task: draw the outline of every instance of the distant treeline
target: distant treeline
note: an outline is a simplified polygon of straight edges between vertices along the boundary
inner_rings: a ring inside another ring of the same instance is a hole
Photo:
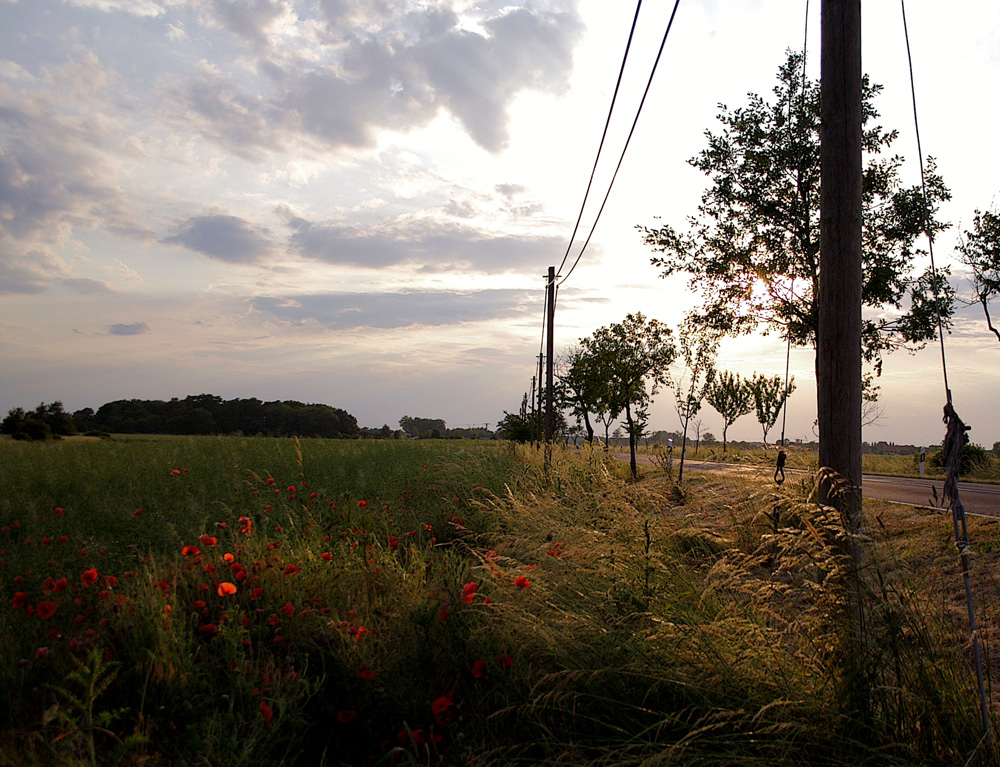
[[[41,404],[33,412],[17,408],[10,410],[0,426],[0,432],[24,439],[43,439],[49,436],[66,436],[77,433],[169,434],[188,435],[233,434],[335,438],[357,438],[361,433],[356,418],[344,410],[321,404],[307,404],[295,401],[278,401],[264,402],[256,398],[227,400],[214,395],[203,394],[169,401],[133,399],[109,402],[98,409],[86,408],[67,415],[61,402]]]

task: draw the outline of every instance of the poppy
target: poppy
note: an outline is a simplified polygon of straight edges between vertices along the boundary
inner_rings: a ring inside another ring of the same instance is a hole
[[[321,558],[325,561],[331,561],[333,557],[331,553],[329,552],[324,552],[321,554]]]
[[[217,546],[217,538],[215,537],[204,534],[199,536],[199,542],[203,545],[205,545],[211,548]]]
[[[223,555],[223,560],[228,563],[232,564],[235,560],[235,558],[233,554],[228,552]]]
[[[284,573],[286,577],[287,577],[300,572],[300,568],[294,565],[290,564],[284,568]]]
[[[136,509],[133,513],[132,517],[136,518],[140,517],[143,513],[143,509]]]
[[[264,719],[268,723],[272,722],[273,717],[273,712],[270,706],[265,702],[261,700],[260,707],[260,711]]]
[[[356,673],[358,677],[364,679],[369,680],[373,680],[375,677],[375,673],[368,664],[362,664],[358,669]]]
[[[17,592],[15,593],[11,603],[13,608],[18,609],[25,606],[28,601],[28,593],[21,591],[23,592]]]
[[[39,647],[35,653],[35,659],[41,659],[47,656],[49,652],[49,647]]]
[[[274,485],[276,480],[272,477],[268,477],[266,481],[266,484],[270,485]]]
[[[85,571],[81,575],[81,580],[85,586],[90,586],[97,582],[99,575],[97,569],[92,567]]]
[[[462,588],[462,601],[467,604],[471,604],[474,600],[476,592],[478,588],[478,584],[474,582],[469,582]]]
[[[450,710],[453,704],[452,700],[446,696],[440,696],[431,703],[431,710],[437,725],[443,727],[447,726],[451,719]]]
[[[43,619],[49,619],[54,615],[57,609],[57,603],[49,601],[39,602],[35,609],[36,614]]]
[[[280,610],[284,615],[290,618],[294,616],[295,612],[295,607],[289,603],[287,603],[281,607]]]
[[[193,556],[197,556],[201,553],[198,547],[194,545],[187,545],[182,548],[181,552],[184,557]]]
[[[288,493],[293,494],[297,491],[294,485],[290,485],[292,486],[288,486],[287,491]]]
[[[178,469],[174,469],[169,473],[173,476],[177,476],[181,474],[181,471]]]
[[[358,507],[362,508],[367,507],[368,503],[364,500],[358,502]]]
[[[530,588],[532,584],[528,580],[525,576],[521,575],[516,577],[513,584],[519,588]]]
[[[337,715],[337,719],[341,724],[345,724],[349,723],[354,720],[357,716],[356,711],[352,710],[340,710]]]
[[[210,636],[214,636],[218,634],[219,628],[216,624],[212,623],[208,623],[203,625],[198,628],[199,632],[203,633]]]
[[[237,589],[236,585],[230,582],[221,582],[217,588],[217,592],[220,597],[230,596],[236,593]]]
[[[481,659],[477,659],[474,663],[471,670],[472,675],[476,678],[479,679],[483,677],[486,671],[486,664],[485,660]]]

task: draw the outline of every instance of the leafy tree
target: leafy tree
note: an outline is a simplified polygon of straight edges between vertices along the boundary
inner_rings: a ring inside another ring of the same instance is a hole
[[[958,246],[959,260],[971,269],[974,300],[982,306],[989,330],[1000,340],[1000,329],[994,326],[990,311],[990,301],[1000,295],[1000,216],[997,212],[976,210],[974,216],[972,230],[966,230]]]
[[[624,411],[629,434],[631,472],[634,478],[638,475],[635,455],[636,437],[635,409],[645,407],[661,386],[669,383],[669,367],[677,353],[670,328],[655,319],[647,320],[642,313],[627,314],[623,321],[596,330],[592,336],[581,340],[582,351],[594,360],[589,373],[605,383],[598,406],[616,418]]]
[[[586,439],[589,444],[593,445],[594,429],[590,420],[590,413],[596,413],[602,398],[602,392],[605,382],[591,372],[594,362],[593,358],[585,354],[580,346],[570,348],[563,354],[562,363],[557,371],[558,385],[557,398],[586,429]]]
[[[439,438],[447,431],[446,422],[441,419],[417,418],[411,417],[407,415],[402,417],[399,422],[401,429],[409,436],[414,438]]]
[[[720,104],[720,133],[705,132],[709,145],[689,162],[708,176],[711,184],[702,197],[697,216],[689,217],[689,232],[680,232],[667,225],[657,228],[639,227],[646,243],[660,254],[651,259],[665,277],[679,273],[689,274],[689,288],[703,297],[702,307],[691,314],[694,323],[734,336],[758,329],[778,331],[797,346],[816,345],[820,272],[820,86],[801,77],[801,56],[790,52],[779,70],[773,104],[751,92],[747,106],[735,110]],[[915,273],[916,245],[928,219],[932,234],[947,227],[933,217],[939,204],[951,196],[931,159],[926,170],[928,215],[921,187],[904,188],[899,180],[900,156],[887,154],[898,133],[873,124],[878,116],[872,103],[881,88],[865,80],[863,86],[863,148],[867,156],[863,177],[863,303],[868,310],[863,321],[863,354],[879,375],[883,353],[899,347],[918,348],[937,335],[937,311],[949,322],[955,297],[943,270]]]
[[[497,429],[496,434],[498,438],[522,443],[531,442],[533,435],[533,426],[530,419],[522,415],[509,413],[504,410],[504,418],[497,425]]]
[[[755,373],[750,382],[756,416],[763,430],[763,442],[767,448],[767,434],[774,426],[787,399],[795,388],[793,376],[790,380],[787,389],[780,375],[769,376]]]
[[[754,410],[754,399],[750,381],[742,378],[739,374],[723,370],[714,377],[706,392],[706,401],[724,418],[723,439],[723,452],[727,452],[727,436],[728,428],[738,419]]]
[[[681,455],[678,473],[678,481],[683,480],[683,469],[686,455],[687,437],[690,423],[700,410],[709,388],[715,375],[714,363],[718,345],[717,336],[704,330],[692,329],[680,335],[681,354],[685,365],[685,371],[675,388],[675,408],[680,420],[682,435]]]

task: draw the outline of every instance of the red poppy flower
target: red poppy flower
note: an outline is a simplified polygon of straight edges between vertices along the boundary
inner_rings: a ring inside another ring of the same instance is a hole
[[[270,706],[265,702],[261,700],[260,707],[260,711],[264,719],[268,723],[272,722],[273,717],[273,712]]]
[[[340,710],[337,715],[337,719],[341,724],[345,724],[349,723],[354,720],[357,716],[356,711],[352,710]]]
[[[516,577],[513,584],[519,588],[530,588],[532,584],[528,580],[525,576],[521,575]]]
[[[133,516],[134,518],[138,518],[143,514],[143,510],[141,509],[137,509],[133,512]]]
[[[358,502],[358,507],[362,508],[367,507],[368,503],[364,500]]]
[[[239,532],[248,535],[252,533],[252,521],[249,517],[242,516],[237,520],[241,526]]]
[[[11,603],[13,608],[18,609],[23,607],[27,604],[28,600],[28,593],[21,591],[23,592],[17,592],[15,593]]]
[[[65,512],[63,508],[59,507],[55,507],[54,512],[53,510],[54,515],[59,516],[63,516]]]
[[[266,481],[266,484],[270,485],[274,485],[276,480],[272,477],[268,477]]]
[[[193,556],[197,556],[201,553],[198,547],[194,545],[187,545],[182,548],[181,552],[184,557]]]
[[[476,678],[479,679],[483,677],[486,671],[486,664],[485,660],[481,659],[477,659],[474,663],[471,670],[472,675]]]
[[[204,534],[199,536],[199,542],[203,545],[205,545],[211,548],[217,546],[217,538],[215,537]]]
[[[399,544],[398,539],[394,536],[388,536],[388,543],[391,549],[393,550],[397,549]]]
[[[81,575],[81,580],[85,586],[90,586],[97,582],[99,575],[97,569],[92,567],[85,571]]]
[[[478,588],[478,584],[474,582],[469,582],[463,587],[462,594],[462,601],[467,604],[471,604],[474,600],[476,592]]]
[[[373,680],[375,677],[375,673],[368,664],[362,664],[358,669],[356,673],[358,677],[364,679],[369,680]]]
[[[324,552],[321,554],[321,558],[325,561],[331,561],[333,557],[331,553],[329,552]]]
[[[287,603],[281,607],[280,610],[284,615],[290,618],[294,616],[295,612],[295,607],[289,603]]]
[[[290,564],[284,568],[284,573],[286,577],[287,577],[300,572],[300,568],[294,565]]]
[[[218,634],[220,628],[215,624],[213,623],[204,624],[198,628],[199,632],[203,633],[210,636],[214,636]]]
[[[290,485],[292,486],[288,486],[287,491],[288,493],[293,494],[297,491],[294,485]]]
[[[232,564],[235,560],[234,554],[226,552],[222,557],[225,562]]]
[[[217,592],[220,597],[230,596],[236,593],[237,589],[236,585],[230,582],[221,582],[217,588]]]
[[[36,614],[43,619],[50,619],[55,613],[58,606],[56,602],[46,601],[38,603],[35,609]]]
[[[169,473],[173,476],[181,475],[181,471],[178,469],[174,469]]]
[[[35,653],[35,659],[41,659],[47,656],[49,652],[49,647],[38,647]]]
[[[452,700],[446,696],[440,696],[431,703],[431,710],[437,725],[443,727],[447,726],[451,719],[451,708],[453,704]]]

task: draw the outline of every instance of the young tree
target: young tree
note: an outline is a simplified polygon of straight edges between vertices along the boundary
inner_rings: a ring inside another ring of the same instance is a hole
[[[592,374],[590,369],[593,364],[593,359],[585,354],[579,345],[566,350],[557,371],[558,385],[557,398],[586,429],[586,439],[588,444],[593,445],[594,430],[589,417],[590,413],[595,413],[602,398],[602,389],[604,382],[597,376]]]
[[[633,478],[637,476],[635,449],[636,435],[634,413],[636,408],[644,407],[661,386],[669,383],[669,367],[676,354],[671,328],[654,319],[647,320],[642,313],[628,314],[623,321],[596,330],[592,336],[581,340],[581,349],[594,360],[590,374],[605,383],[599,406],[616,417],[624,411],[629,434],[631,471]]]
[[[754,410],[754,401],[753,392],[750,381],[742,378],[738,373],[723,371],[715,376],[706,393],[706,400],[724,418],[723,439],[723,452],[727,452],[727,436],[728,428],[739,418]]]
[[[958,246],[959,260],[971,269],[974,300],[982,306],[989,330],[1000,340],[1000,329],[994,326],[990,311],[990,301],[1000,295],[1000,214],[989,210],[982,212],[976,209],[971,232],[966,230]]]
[[[720,104],[721,133],[706,132],[708,147],[689,162],[711,180],[686,233],[666,225],[657,228],[639,227],[647,244],[660,254],[652,259],[664,277],[679,273],[689,274],[689,288],[703,297],[701,308],[692,313],[694,323],[733,336],[758,329],[776,330],[798,346],[815,345],[818,330],[820,157],[820,86],[801,77],[802,57],[791,52],[779,70],[773,104],[751,92],[747,106],[733,110]],[[898,133],[872,124],[878,116],[872,102],[881,88],[865,80],[863,88],[863,148],[867,156],[863,179],[863,301],[866,308],[892,311],[866,312],[862,337],[864,359],[880,374],[883,353],[899,347],[918,348],[936,336],[938,310],[946,322],[951,318],[954,294],[946,282],[946,270],[915,272],[916,242],[925,232],[925,219],[934,234],[947,227],[933,217],[940,202],[951,197],[932,160],[927,161],[927,209],[921,187],[904,188],[899,180],[900,156],[885,156]]]
[[[765,448],[767,447],[767,434],[774,426],[787,399],[794,390],[794,377],[790,380],[786,389],[780,375],[769,376],[755,373],[750,382],[756,415],[763,431],[763,440]]]
[[[689,424],[700,410],[708,389],[715,375],[714,362],[718,346],[718,339],[714,334],[701,330],[688,329],[690,331],[681,333],[680,341],[685,370],[675,388],[675,408],[680,420],[682,435],[681,455],[678,473],[678,482],[682,481],[686,452]]]

